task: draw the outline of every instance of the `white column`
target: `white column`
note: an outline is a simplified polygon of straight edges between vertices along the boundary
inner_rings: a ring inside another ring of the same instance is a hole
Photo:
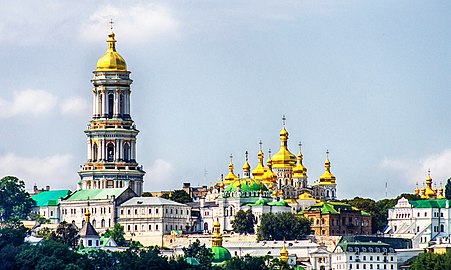
[[[101,94],[102,96],[101,113],[100,113],[102,117],[107,114],[107,107],[106,109],[107,104],[107,100],[105,99],[107,99],[106,92],[105,90],[102,90],[102,94]]]
[[[114,94],[114,104],[113,115],[117,117],[119,114],[119,95],[118,91],[120,90],[116,90]]]
[[[87,146],[88,160],[92,160],[92,141],[90,140],[88,140]]]
[[[136,155],[136,151],[135,147],[136,145],[136,141],[131,141],[131,148],[130,146],[131,150],[131,159],[136,160],[136,156],[134,155]]]
[[[130,91],[127,91],[124,96],[125,102],[124,101],[125,109],[125,114],[131,115],[130,114]]]
[[[93,108],[92,106],[93,112],[93,117],[96,117],[97,113],[97,98],[96,91],[97,90],[93,89],[93,99],[92,104]]]
[[[119,156],[120,152],[119,153],[120,145],[120,141],[118,138],[115,143],[115,158],[116,160],[120,159],[120,154]]]

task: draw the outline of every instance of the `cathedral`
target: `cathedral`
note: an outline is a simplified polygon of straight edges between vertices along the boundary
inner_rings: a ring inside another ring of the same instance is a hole
[[[260,150],[258,153],[258,162],[256,167],[251,171],[251,167],[248,161],[248,155],[246,151],[246,157],[241,178],[236,175],[234,171],[234,165],[231,159],[228,173],[221,182],[216,184],[216,187],[224,190],[226,195],[237,188],[243,187],[243,179],[247,184],[251,182],[255,189],[251,191],[259,192],[267,197],[278,201],[298,198],[301,194],[311,195],[314,199],[326,201],[336,199],[336,178],[331,171],[331,163],[329,159],[329,151],[326,152],[325,171],[318,179],[309,185],[308,182],[307,169],[303,163],[302,145],[299,142],[299,152],[297,156],[290,152],[288,148],[288,132],[285,127],[286,119],[284,115],[283,120],[283,128],[280,133],[280,148],[278,152],[272,156],[270,151],[266,162],[267,168],[264,164],[264,154],[262,150],[262,144],[260,141]]]

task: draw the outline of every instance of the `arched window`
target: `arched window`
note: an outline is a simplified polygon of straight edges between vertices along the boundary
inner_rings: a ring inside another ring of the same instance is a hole
[[[206,221],[204,224],[204,231],[208,231],[208,224]]]
[[[92,159],[93,161],[97,161],[98,159],[98,148],[97,143],[94,143],[92,146]]]
[[[101,228],[104,228],[105,226],[105,221],[103,218],[101,221]]]
[[[130,159],[130,147],[128,143],[124,143],[123,149],[124,153],[124,161],[129,161]]]
[[[114,145],[112,143],[108,143],[107,148],[107,161],[109,162],[113,162],[114,160]]]
[[[441,224],[440,227],[440,232],[444,232],[444,224]]]
[[[112,94],[108,95],[108,118],[111,118],[113,115],[114,97],[114,96],[115,95]]]
[[[96,227],[96,220],[93,220],[92,222],[92,226],[95,227]]]

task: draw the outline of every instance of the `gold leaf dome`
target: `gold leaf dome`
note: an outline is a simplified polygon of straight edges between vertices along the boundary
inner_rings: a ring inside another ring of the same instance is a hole
[[[287,167],[291,168],[295,166],[296,164],[296,156],[289,151],[287,147],[288,136],[288,132],[284,127],[280,133],[280,137],[281,145],[279,152],[275,154],[272,158],[274,168],[287,168]]]
[[[122,56],[117,53],[115,46],[116,41],[114,32],[110,32],[108,40],[107,39],[108,47],[106,53],[101,57],[99,59],[97,63],[96,71],[127,71],[126,63]]]

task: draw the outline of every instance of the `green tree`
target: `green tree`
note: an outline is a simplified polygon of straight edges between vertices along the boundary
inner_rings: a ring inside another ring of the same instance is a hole
[[[451,269],[451,253],[449,252],[448,252],[444,254],[437,254],[428,252],[426,253],[420,254],[413,262],[411,266],[411,270],[432,270]]]
[[[446,199],[450,200],[451,198],[451,179],[450,177],[447,181],[447,182],[445,186],[445,195]]]
[[[25,185],[24,181],[20,180],[16,177],[12,176],[7,176],[0,179],[0,221],[4,221],[12,218],[25,219],[30,212],[35,203],[31,198],[29,194],[25,190]]]
[[[185,203],[192,202],[193,200],[186,191],[182,190],[174,190],[174,192],[169,194],[166,194],[166,193],[161,196],[161,198],[169,199],[170,200],[181,203]]]
[[[58,226],[56,230],[55,236],[53,240],[60,243],[64,244],[74,249],[78,246],[79,242],[79,237],[78,233],[79,231],[77,227],[74,224],[63,221]]]
[[[255,233],[254,226],[256,224],[256,220],[254,215],[253,214],[251,209],[244,211],[240,209],[241,210],[237,211],[234,217],[234,220],[231,221],[232,225],[233,231],[238,233],[241,234],[253,234]]]
[[[20,251],[21,246],[24,244],[24,239],[28,231],[19,221],[15,220],[8,220],[10,221],[0,224],[0,269],[9,270],[17,269],[18,268],[15,261],[15,258]]]
[[[263,214],[260,220],[260,225],[257,230],[257,238],[260,240],[290,240],[301,239],[305,237],[310,231],[310,221],[303,217],[299,217],[289,212],[282,213],[271,213]]]
[[[230,260],[225,262],[224,269],[231,270],[268,270],[270,269],[267,264],[267,258],[263,257],[253,257],[249,255],[245,255],[244,257],[234,257]]]
[[[182,248],[182,249],[186,258],[190,256],[197,259],[199,261],[200,265],[199,269],[205,269],[203,270],[211,269],[213,258],[213,252],[203,244],[201,245],[199,240],[197,238],[196,241],[192,243],[187,247]]]
[[[106,237],[112,237],[119,247],[120,246],[124,246],[126,243],[124,236],[125,232],[124,233],[124,228],[121,224],[117,223],[116,223],[113,228],[114,229],[107,229],[104,234],[103,236]]]

